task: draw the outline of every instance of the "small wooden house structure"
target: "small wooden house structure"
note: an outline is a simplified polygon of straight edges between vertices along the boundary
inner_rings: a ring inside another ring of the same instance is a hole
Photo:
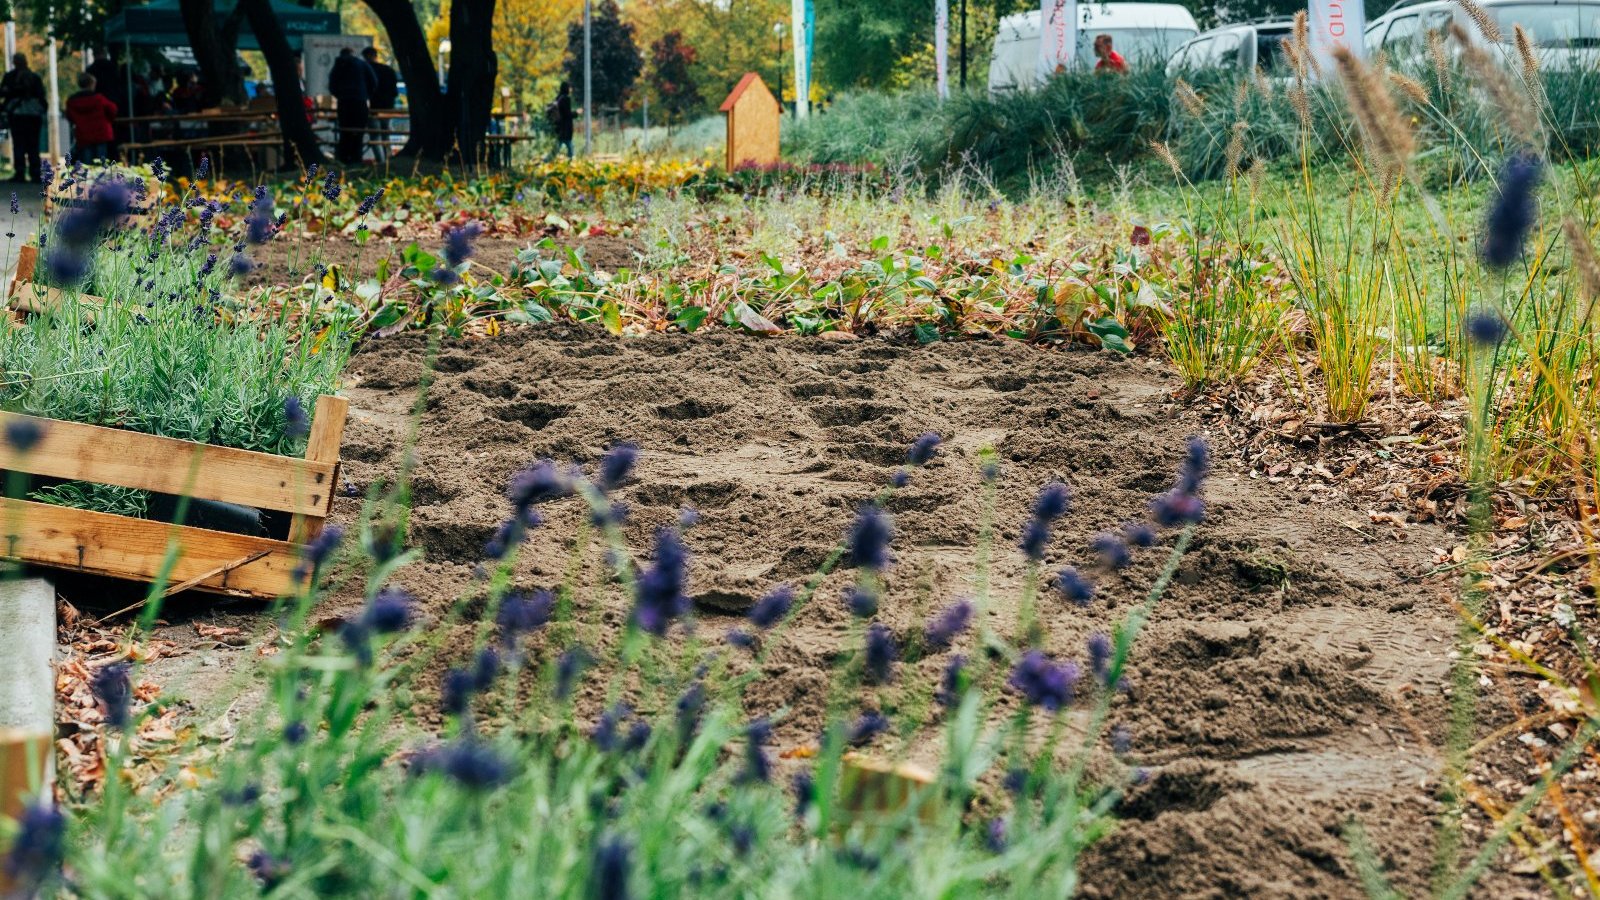
[[[783,108],[757,73],[751,72],[744,75],[719,108],[727,117],[727,135],[726,166],[730,171],[744,164],[771,164],[779,161],[779,128]]]

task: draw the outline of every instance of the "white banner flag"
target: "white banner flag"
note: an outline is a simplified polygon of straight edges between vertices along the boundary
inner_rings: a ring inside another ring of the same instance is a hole
[[[1065,71],[1071,67],[1077,43],[1077,0],[1041,0],[1041,20],[1039,68],[1042,82],[1057,72]]]
[[[1325,73],[1332,70],[1332,51],[1339,46],[1345,46],[1358,56],[1365,56],[1364,35],[1366,26],[1363,2],[1359,0],[1309,0],[1308,12],[1309,40],[1314,58]]]
[[[948,76],[948,53],[949,15],[948,0],[935,0],[935,44],[937,92],[940,99],[947,99],[949,95]]]
[[[811,42],[811,13],[809,0],[791,0],[791,36],[793,52],[794,72],[793,80],[796,100],[795,112],[796,118],[807,118],[809,113]]]

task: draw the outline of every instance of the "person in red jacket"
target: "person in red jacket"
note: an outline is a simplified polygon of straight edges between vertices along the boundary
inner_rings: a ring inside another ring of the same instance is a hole
[[[79,91],[67,99],[65,106],[66,115],[74,128],[74,158],[81,162],[108,162],[109,146],[114,138],[114,121],[119,112],[117,104],[95,91],[96,78],[85,72],[78,79]]]
[[[1095,37],[1093,45],[1094,54],[1099,60],[1095,67],[1096,72],[1107,71],[1119,73],[1127,73],[1128,67],[1124,57],[1113,49],[1113,39],[1111,35],[1103,33]]]

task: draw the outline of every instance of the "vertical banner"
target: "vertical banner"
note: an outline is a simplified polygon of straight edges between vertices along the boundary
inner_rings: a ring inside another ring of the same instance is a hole
[[[811,0],[791,0],[791,32],[794,70],[795,118],[807,118],[809,113],[810,76],[814,11]]]
[[[1313,56],[1323,71],[1331,71],[1333,49],[1343,45],[1357,56],[1365,56],[1364,34],[1366,26],[1364,7],[1362,0],[1309,0],[1308,13],[1309,41]]]
[[[1077,42],[1077,0],[1041,0],[1040,40],[1039,47],[1039,81],[1043,82],[1054,74],[1064,71],[1071,67]]]
[[[949,97],[948,64],[949,12],[947,0],[935,0],[935,50],[937,94],[941,101]]]

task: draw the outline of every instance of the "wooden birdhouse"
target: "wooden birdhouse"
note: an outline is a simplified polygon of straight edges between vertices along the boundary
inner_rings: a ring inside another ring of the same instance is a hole
[[[726,166],[730,171],[744,164],[771,164],[779,161],[779,129],[782,112],[780,104],[757,73],[746,73],[719,108],[727,117],[727,137]]]

